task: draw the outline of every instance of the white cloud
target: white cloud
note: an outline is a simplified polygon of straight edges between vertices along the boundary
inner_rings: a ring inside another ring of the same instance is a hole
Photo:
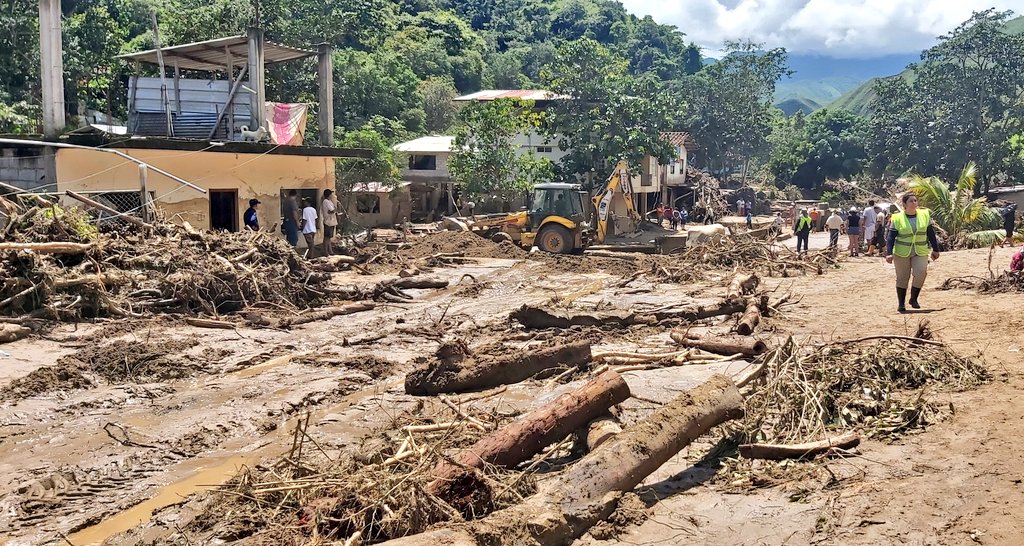
[[[659,23],[676,25],[694,42],[710,50],[718,50],[725,40],[749,39],[764,43],[769,47],[785,47],[793,53],[865,58],[898,53],[916,53],[934,44],[936,37],[946,33],[971,16],[972,12],[994,7],[1001,10],[1012,10],[1018,15],[1024,15],[1024,0],[668,0],[621,0],[626,8],[639,16],[650,15]]]

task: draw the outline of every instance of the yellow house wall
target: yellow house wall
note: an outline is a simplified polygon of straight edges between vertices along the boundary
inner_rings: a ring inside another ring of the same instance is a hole
[[[236,190],[238,194],[237,225],[243,227],[242,216],[251,198],[260,199],[259,218],[262,226],[280,225],[281,214],[280,190],[314,188],[320,190],[317,200],[324,190],[335,186],[334,158],[324,157],[158,150],[118,149],[120,151],[171,173],[208,190]],[[112,154],[82,149],[59,149],[56,159],[56,174],[58,191],[139,191],[139,165]],[[156,206],[170,219],[187,221],[198,229],[210,229],[210,209],[208,196],[151,170],[149,170],[147,188],[155,196]]]

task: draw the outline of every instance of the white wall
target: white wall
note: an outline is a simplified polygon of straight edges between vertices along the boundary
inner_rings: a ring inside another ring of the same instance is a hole
[[[401,152],[399,161],[401,177],[408,180],[425,179],[450,179],[451,177],[448,166],[450,156],[450,152]],[[414,155],[434,155],[436,159],[434,170],[418,170],[409,169],[409,158]]]

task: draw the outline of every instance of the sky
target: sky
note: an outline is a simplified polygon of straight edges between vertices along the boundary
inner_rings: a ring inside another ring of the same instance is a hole
[[[805,54],[844,58],[868,58],[896,54],[918,53],[934,44],[936,37],[946,33],[971,16],[972,12],[994,7],[1000,10],[1013,10],[1016,15],[1024,15],[1024,0],[620,0],[627,9],[639,16],[651,15],[658,23],[676,25],[693,41],[713,54],[720,49],[723,41],[731,39],[751,39],[771,47],[786,47],[792,54]]]

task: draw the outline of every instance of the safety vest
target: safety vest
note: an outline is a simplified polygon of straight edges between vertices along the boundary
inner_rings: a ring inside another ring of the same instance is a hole
[[[796,231],[801,232],[806,226],[806,229],[811,229],[812,221],[810,217],[801,216],[798,221]]]
[[[927,256],[930,252],[927,236],[927,232],[930,222],[930,209],[918,208],[916,215],[916,230],[912,227],[911,223],[905,212],[894,213],[891,219],[893,228],[898,232],[893,250],[894,255],[900,257],[909,257],[913,254],[919,256]]]

